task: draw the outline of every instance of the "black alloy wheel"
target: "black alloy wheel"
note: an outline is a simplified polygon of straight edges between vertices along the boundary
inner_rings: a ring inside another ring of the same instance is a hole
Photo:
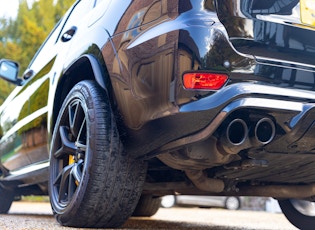
[[[310,201],[294,199],[287,199],[283,200],[278,200],[278,202],[280,206],[282,211],[288,220],[295,226],[300,229],[306,230],[311,229],[309,230],[314,229],[315,221],[315,203]]]
[[[50,156],[50,174],[49,187],[50,199],[54,214],[59,223],[66,226],[79,227],[117,227],[123,224],[134,211],[141,194],[146,172],[146,164],[131,157],[124,151],[116,126],[114,117],[106,93],[93,81],[84,81],[77,84],[70,92],[66,98],[60,110],[52,137]]]

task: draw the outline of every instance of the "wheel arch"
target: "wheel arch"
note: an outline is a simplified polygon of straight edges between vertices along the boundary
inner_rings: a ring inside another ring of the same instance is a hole
[[[64,100],[72,88],[79,82],[85,80],[95,80],[100,87],[103,88],[106,93],[110,92],[111,86],[109,76],[106,66],[103,60],[101,60],[92,54],[84,54],[76,60],[67,68],[59,79],[58,84],[56,88],[54,101],[53,106],[51,129],[52,131],[54,126],[60,109]]]

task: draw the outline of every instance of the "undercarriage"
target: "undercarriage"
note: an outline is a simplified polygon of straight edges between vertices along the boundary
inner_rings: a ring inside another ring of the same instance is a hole
[[[315,166],[314,145],[312,139],[314,131],[313,122],[315,116],[314,112],[313,95],[300,91],[294,91],[283,89],[279,91],[272,87],[255,85],[240,84],[228,87],[223,94],[206,98],[181,107],[182,112],[194,111],[194,106],[206,109],[208,105],[213,107],[213,101],[217,102],[216,109],[221,108],[220,112],[214,117],[207,127],[198,132],[167,144],[153,154],[145,156],[149,162],[149,169],[145,192],[152,193],[157,195],[173,193],[188,194],[196,194],[196,187],[199,194],[250,196],[268,196],[278,198],[295,198],[312,200],[315,190]],[[272,92],[272,100],[271,95],[263,92]],[[215,100],[220,97],[220,101]],[[223,100],[229,98],[227,102]]]

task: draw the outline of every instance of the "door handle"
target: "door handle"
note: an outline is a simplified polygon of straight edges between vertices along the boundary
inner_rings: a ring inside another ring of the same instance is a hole
[[[61,38],[62,42],[67,42],[71,40],[76,32],[77,28],[77,27],[74,26],[72,27],[63,34]]]
[[[30,69],[26,71],[23,75],[23,79],[26,80],[30,78],[34,75],[34,71]]]

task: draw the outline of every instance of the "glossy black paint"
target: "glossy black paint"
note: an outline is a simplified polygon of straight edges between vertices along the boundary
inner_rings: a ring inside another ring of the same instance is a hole
[[[22,85],[17,87],[0,108],[1,139],[0,144],[2,174],[13,180],[18,177],[27,185],[44,182],[42,171],[31,181],[23,177],[26,168],[28,172],[47,169],[51,133],[63,100],[74,85],[83,80],[94,78],[110,97],[126,152],[138,158],[156,161],[154,157],[164,153],[171,154],[175,161],[163,163],[183,171],[188,168],[208,169],[210,174],[223,179],[227,173],[232,180],[244,177],[245,182],[256,180],[260,182],[297,183],[315,183],[312,174],[299,181],[280,177],[265,179],[265,174],[255,167],[252,171],[243,168],[235,175],[222,166],[249,156],[254,158],[255,154],[262,159],[273,159],[272,154],[305,154],[308,162],[314,161],[312,138],[315,132],[313,125],[315,96],[314,27],[302,22],[299,7],[299,1],[217,0],[127,1],[93,1],[81,0],[74,5],[56,27],[34,58],[21,81]],[[267,117],[275,123],[276,133],[274,140],[263,146],[251,146],[223,162],[208,163],[209,149],[204,150],[202,154],[189,158],[189,151],[173,153],[194,146],[199,146],[200,142],[213,138],[220,139],[228,122],[235,118],[243,118],[250,126],[262,117]],[[187,71],[202,71],[226,73],[229,77],[228,85],[218,91],[201,91],[185,90],[182,84],[182,75]],[[153,182],[166,180],[163,176],[153,178]],[[274,172],[280,173],[284,166]],[[283,160],[291,159],[281,155]]]
[[[187,91],[183,89],[181,81],[181,74],[188,70],[203,70],[228,73],[230,77],[229,85],[236,83],[249,82],[280,87],[313,90],[314,86],[314,67],[310,61],[306,62],[305,57],[313,55],[311,39],[308,43],[308,50],[298,50],[297,43],[303,43],[313,32],[311,27],[304,29],[309,35],[298,36],[291,38],[288,46],[283,45],[287,36],[284,30],[290,30],[290,34],[299,34],[303,26],[296,16],[292,19],[292,12],[297,6],[298,2],[288,3],[291,8],[285,8],[287,16],[278,11],[267,15],[261,20],[257,12],[253,15],[248,14],[250,2],[217,1],[215,5],[212,1],[186,1],[183,7],[166,16],[159,16],[167,21],[150,26],[150,22],[143,30],[141,23],[139,28],[122,33],[123,29],[118,27],[112,39],[115,49],[115,59],[106,60],[107,64],[117,62],[117,66],[108,66],[114,90],[118,102],[118,108],[125,125],[122,129],[125,133],[125,143],[130,151],[139,155],[155,150],[165,143],[181,138],[204,129],[220,110],[224,109],[224,103],[215,109],[209,101],[208,110],[200,111],[198,106],[190,111],[185,108],[185,113],[180,113],[187,104],[195,105],[194,101],[209,96],[214,92],[204,91]],[[126,13],[121,23],[128,21],[128,29],[132,23],[146,20],[137,18]],[[272,35],[257,28],[264,27],[264,24],[277,34]],[[295,97],[294,93],[287,96],[285,92],[278,98]],[[161,7],[171,8],[177,4],[173,2]],[[294,26],[284,19],[296,20]],[[139,13],[135,17],[144,17],[145,13]],[[272,19],[282,16],[282,21]],[[143,8],[139,7],[139,11],[144,12]],[[121,87],[126,91],[120,92]],[[279,3],[274,1],[274,6]],[[271,39],[277,39],[276,43]],[[159,2],[154,5],[163,4]],[[295,14],[300,13],[295,10]],[[270,8],[275,7],[271,4]],[[295,112],[290,115],[294,116]]]

